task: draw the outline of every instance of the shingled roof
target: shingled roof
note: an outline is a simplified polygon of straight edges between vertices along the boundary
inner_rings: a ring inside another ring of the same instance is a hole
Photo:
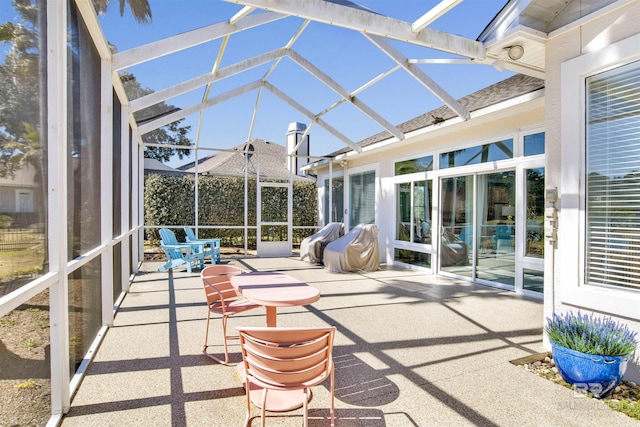
[[[154,174],[158,174],[172,176],[179,176],[187,173],[181,170],[175,169],[155,159],[148,158],[144,158],[144,175]]]
[[[287,156],[286,147],[278,144],[261,139],[255,139],[247,143],[240,144],[229,151],[221,151],[213,155],[198,160],[198,173],[208,175],[244,176],[245,160],[244,152],[248,150],[254,152],[249,156],[248,171],[250,176],[255,176],[258,167],[262,178],[282,179],[288,180],[290,175],[287,165]],[[195,173],[195,161],[178,168],[186,172]],[[294,175],[294,180],[310,179]]]
[[[518,74],[466,96],[458,100],[468,111],[473,112],[538,90],[544,88],[544,80],[529,76]],[[442,106],[403,123],[397,126],[404,134],[423,128],[457,117],[456,113],[446,106]],[[383,131],[358,142],[359,146],[366,147],[393,137],[393,135],[387,131]],[[348,146],[342,149],[326,155],[332,157],[352,151]]]

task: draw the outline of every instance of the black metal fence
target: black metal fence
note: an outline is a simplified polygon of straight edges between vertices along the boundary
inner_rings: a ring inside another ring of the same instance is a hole
[[[0,229],[0,252],[5,251],[25,250],[43,244],[44,238],[44,228],[20,228]]]

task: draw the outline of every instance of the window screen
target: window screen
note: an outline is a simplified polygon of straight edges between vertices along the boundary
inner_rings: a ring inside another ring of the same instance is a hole
[[[629,288],[640,290],[640,190],[640,99],[640,62],[636,62],[587,78],[586,84],[587,97],[586,126],[586,247],[585,280],[586,284]]]

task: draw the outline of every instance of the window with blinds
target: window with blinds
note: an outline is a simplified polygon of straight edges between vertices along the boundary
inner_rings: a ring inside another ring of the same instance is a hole
[[[350,203],[349,222],[350,229],[360,224],[371,224],[375,223],[375,170],[366,172],[353,174],[349,176]]]
[[[585,284],[640,290],[640,62],[635,62],[588,78],[586,82],[586,209],[586,247]]]

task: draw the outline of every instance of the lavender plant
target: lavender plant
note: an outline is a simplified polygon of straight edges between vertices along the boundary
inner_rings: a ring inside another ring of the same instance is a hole
[[[600,318],[590,314],[581,315],[579,311],[576,315],[572,312],[563,315],[554,313],[552,317],[547,319],[545,329],[551,341],[566,348],[589,354],[608,356],[619,356],[629,354],[636,350],[638,343],[637,332],[632,332],[627,326],[610,318]]]

